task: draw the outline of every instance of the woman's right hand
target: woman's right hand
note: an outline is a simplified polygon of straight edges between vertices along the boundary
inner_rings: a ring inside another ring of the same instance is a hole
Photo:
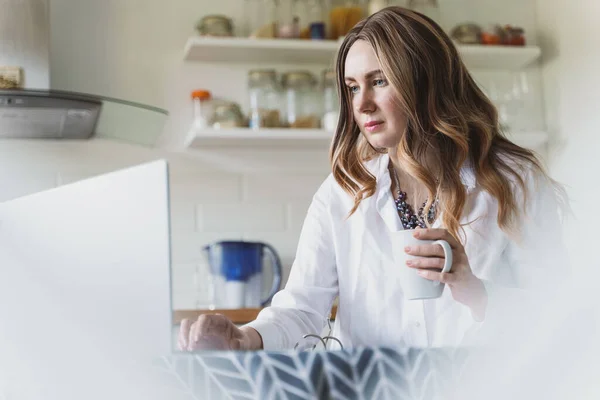
[[[262,348],[262,341],[258,332],[251,328],[239,328],[229,319],[225,316],[220,314],[202,314],[194,321],[187,319],[182,319],[178,340],[178,346],[181,351],[208,350],[250,350]]]

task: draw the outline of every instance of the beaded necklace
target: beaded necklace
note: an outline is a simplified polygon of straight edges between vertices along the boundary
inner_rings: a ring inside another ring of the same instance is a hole
[[[418,214],[415,214],[411,205],[407,201],[407,194],[400,189],[399,179],[395,170],[390,163],[390,171],[396,187],[397,195],[396,199],[394,201],[404,229],[416,229],[417,227],[426,228],[426,223],[423,215],[425,206],[427,202],[426,200],[419,209]],[[428,216],[428,221],[430,224],[435,220],[437,199],[429,209]]]

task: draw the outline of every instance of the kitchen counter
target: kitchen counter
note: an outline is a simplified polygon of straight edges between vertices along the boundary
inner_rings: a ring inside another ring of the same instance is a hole
[[[221,309],[209,310],[203,309],[175,310],[173,312],[173,324],[175,325],[180,324],[181,320],[185,318],[195,319],[202,314],[222,314],[226,316],[236,324],[244,324],[254,320],[262,308],[244,308],[242,309]],[[337,308],[335,304],[332,308],[331,318],[335,319]]]

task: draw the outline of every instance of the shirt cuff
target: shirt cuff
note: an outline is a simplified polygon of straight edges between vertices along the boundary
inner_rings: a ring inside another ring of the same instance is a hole
[[[275,323],[274,325],[273,321],[265,321],[257,319],[246,324],[244,326],[250,327],[256,330],[260,335],[262,339],[263,346],[263,350],[270,351],[277,351],[281,350],[285,348],[285,344],[283,342],[282,333]]]

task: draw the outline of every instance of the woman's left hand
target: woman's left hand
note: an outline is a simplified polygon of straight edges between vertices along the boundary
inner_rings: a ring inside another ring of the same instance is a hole
[[[404,252],[419,258],[406,261],[409,267],[419,269],[419,275],[427,279],[444,283],[449,286],[454,299],[470,308],[475,319],[479,321],[484,319],[487,302],[487,293],[483,282],[473,274],[463,246],[445,229],[426,229],[418,228],[413,233],[414,237],[420,240],[445,240],[453,250],[453,263],[450,273],[441,273],[445,261],[444,252],[441,246],[436,244],[425,244],[407,247]]]

